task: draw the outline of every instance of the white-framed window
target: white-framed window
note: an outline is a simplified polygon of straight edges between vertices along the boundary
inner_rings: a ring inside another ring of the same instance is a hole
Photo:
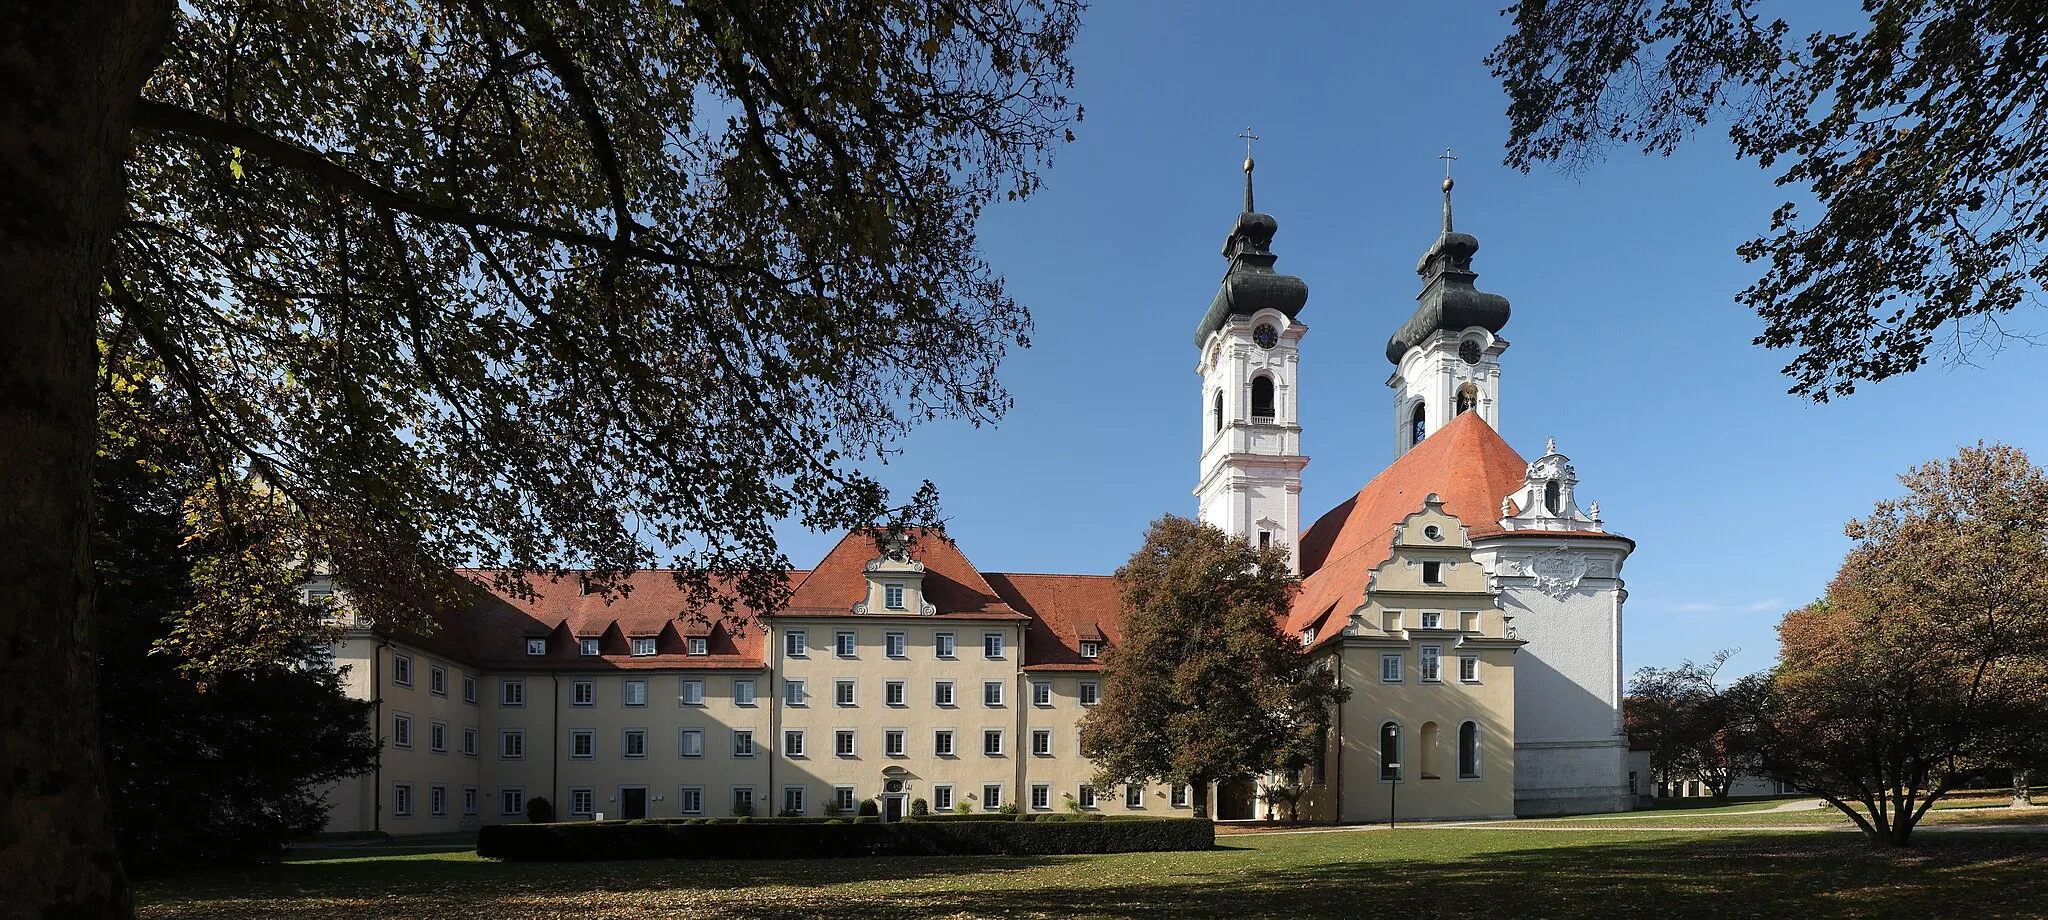
[[[1137,784],[1130,784],[1126,786],[1124,804],[1127,809],[1140,809],[1144,807],[1144,786]]]
[[[461,796],[462,804],[462,815],[466,817],[478,815],[478,790],[474,787],[463,787]]]
[[[393,792],[393,803],[392,812],[394,817],[411,817],[413,813],[413,784],[406,782],[394,783]]]
[[[708,656],[708,639],[704,637],[689,637],[687,641],[687,654],[691,656]]]
[[[732,790],[730,813],[736,815],[743,810],[751,810],[754,800],[754,789],[750,786],[733,786]]]
[[[1052,731],[1048,729],[1034,729],[1032,733],[1032,755],[1037,756],[1052,756]]]
[[[600,639],[593,637],[579,638],[579,654],[588,658],[600,655]]]
[[[755,757],[754,734],[752,730],[744,729],[737,729],[732,731],[732,757]]]
[[[1095,788],[1090,784],[1083,783],[1078,786],[1076,796],[1078,804],[1083,808],[1093,808],[1097,807]]]
[[[432,753],[443,754],[448,752],[447,735],[447,723],[438,720],[430,721],[429,748]]]
[[[935,811],[944,812],[952,810],[954,806],[954,787],[949,784],[932,786],[932,807]]]
[[[573,680],[572,685],[572,706],[586,707],[593,706],[595,701],[594,680]]]
[[[985,756],[1002,756],[1004,752],[1004,732],[999,729],[985,729],[984,734],[983,752]]]
[[[679,786],[677,798],[679,815],[686,816],[697,816],[703,814],[703,787],[690,785],[688,786]]]
[[[782,748],[785,756],[789,758],[802,758],[806,756],[805,729],[789,729],[784,731]]]
[[[984,650],[985,658],[991,660],[1001,660],[1004,656],[1004,644],[1005,634],[1001,632],[986,632],[984,636]]]
[[[689,758],[703,757],[704,734],[702,728],[681,728],[679,735],[679,756]]]
[[[1039,681],[1033,683],[1033,705],[1042,707],[1049,706],[1053,704],[1053,684],[1049,681]]]
[[[1442,585],[1442,562],[1433,560],[1421,562],[1423,584],[1432,585]]]
[[[393,747],[408,748],[413,747],[412,716],[406,713],[394,713],[392,736]]]
[[[856,757],[856,734],[854,730],[841,729],[835,731],[834,740],[834,754],[839,757]]]
[[[782,788],[782,807],[779,814],[790,814],[800,816],[805,813],[805,795],[807,787],[802,785],[789,785]]]
[[[500,681],[501,694],[500,701],[501,706],[510,707],[521,707],[525,705],[525,692],[526,686],[524,680],[507,678]]]
[[[525,734],[523,729],[501,729],[500,734],[500,758],[508,760],[524,759],[525,747]]]
[[[989,707],[1003,707],[1003,699],[1005,682],[998,680],[984,682],[984,706]]]
[[[530,656],[543,656],[547,654],[547,640],[543,637],[528,637],[526,641],[526,653]]]
[[[1083,706],[1095,706],[1099,701],[1099,683],[1094,681],[1084,681],[1079,684],[1079,703]]]
[[[1441,680],[1441,646],[1425,645],[1420,648],[1418,665],[1419,679],[1424,682],[1437,682]]]
[[[1399,653],[1383,653],[1381,657],[1381,670],[1380,679],[1386,683],[1402,682],[1403,656]]]
[[[594,789],[590,787],[572,787],[569,791],[569,815],[576,817],[588,817],[594,813],[594,802],[595,796]]]
[[[953,730],[934,730],[934,755],[944,757],[950,757],[955,755],[954,736]]]
[[[846,707],[856,706],[856,681],[849,679],[835,680],[835,705]]]
[[[802,679],[795,679],[785,678],[784,682],[785,692],[785,704],[791,706],[806,706],[806,681]]]
[[[905,756],[905,731],[901,729],[890,729],[884,731],[884,752],[886,756],[895,757]]]
[[[852,786],[834,786],[833,791],[833,799],[834,803],[842,814],[853,814],[857,806],[855,801],[856,789]]]
[[[1426,611],[1420,611],[1420,629],[1439,629],[1442,625],[1442,611]]]
[[[950,680],[942,680],[934,682],[934,706],[949,707],[954,706],[954,682]]]
[[[1457,775],[1460,780],[1480,779],[1480,764],[1481,746],[1478,724],[1473,721],[1465,721],[1460,725],[1457,741]]]
[[[653,637],[634,637],[631,641],[631,654],[636,657],[654,656],[657,652],[657,639]]]
[[[1079,644],[1079,652],[1081,657],[1088,659],[1094,659],[1100,656],[1100,643],[1095,641],[1081,641]]]
[[[499,791],[500,816],[520,816],[524,814],[524,807],[525,801],[523,787],[503,787]]]
[[[462,744],[461,753],[466,756],[474,757],[479,755],[479,730],[472,726],[462,726]]]
[[[1188,808],[1190,798],[1189,787],[1185,785],[1173,787],[1170,792],[1170,807],[1177,808]]]
[[[984,784],[981,789],[982,809],[986,811],[996,811],[1000,809],[1003,803],[1003,787],[999,784]]]
[[[475,705],[478,701],[477,682],[475,678],[470,676],[463,676],[462,681],[464,702]]]
[[[807,656],[807,636],[805,631],[801,629],[791,629],[784,634],[785,656],[795,658],[803,658]]]
[[[413,686],[412,669],[412,660],[410,656],[393,654],[392,681],[396,686],[409,687]]]
[[[885,653],[887,657],[900,659],[907,657],[907,636],[905,632],[896,631],[885,633]]]
[[[686,706],[700,706],[704,704],[704,680],[695,678],[685,678],[680,681],[679,688],[679,704]]]
[[[756,686],[754,679],[734,679],[733,684],[733,705],[738,706],[755,706]]]
[[[835,653],[838,658],[851,659],[857,657],[858,643],[857,631],[837,631],[835,635]]]
[[[1480,657],[1468,655],[1459,657],[1459,679],[1464,682],[1471,683],[1476,683],[1480,681]]]
[[[1030,788],[1030,807],[1035,810],[1048,810],[1050,806],[1050,784],[1033,784]]]
[[[901,680],[891,680],[885,682],[885,705],[896,707],[906,706],[906,682]]]
[[[631,728],[622,730],[622,757],[629,759],[643,759],[647,756],[646,729]]]
[[[885,605],[887,609],[898,610],[906,609],[905,598],[905,583],[885,583]]]
[[[632,707],[645,706],[647,701],[646,679],[630,679],[622,682],[623,691],[622,705]]]
[[[429,692],[438,696],[445,696],[447,691],[446,680],[446,672],[444,668],[437,666],[430,666]]]
[[[955,658],[957,653],[956,638],[954,632],[942,632],[934,633],[934,652],[936,658],[945,659]]]

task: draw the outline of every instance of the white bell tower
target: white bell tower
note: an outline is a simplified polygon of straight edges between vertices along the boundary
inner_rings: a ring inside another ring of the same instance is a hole
[[[1507,298],[1475,289],[1471,261],[1479,246],[1476,237],[1453,230],[1451,203],[1452,179],[1447,175],[1442,184],[1444,197],[1442,231],[1415,269],[1425,279],[1415,312],[1390,340],[1385,354],[1397,369],[1386,383],[1394,392],[1394,429],[1397,458],[1465,412],[1478,412],[1493,429],[1499,430],[1500,356],[1510,344],[1498,334],[1509,318],[1510,308]]]
[[[1290,549],[1290,564],[1298,574],[1300,562],[1292,556],[1302,526],[1299,508],[1302,471],[1309,459],[1301,454],[1298,394],[1299,343],[1308,328],[1296,318],[1307,299],[1307,285],[1297,277],[1276,274],[1272,267],[1277,257],[1269,249],[1278,222],[1254,209],[1252,190],[1253,160],[1247,156],[1244,212],[1239,215],[1223,251],[1231,263],[1220,289],[1197,330],[1198,372],[1202,377],[1200,481],[1194,491],[1199,503],[1199,519],[1258,545],[1279,545]]]

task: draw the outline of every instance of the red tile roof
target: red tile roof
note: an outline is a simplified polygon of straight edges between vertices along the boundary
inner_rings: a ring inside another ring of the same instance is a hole
[[[1033,622],[1026,641],[1025,670],[1096,670],[1100,660],[1080,657],[1078,642],[1084,638],[1114,645],[1120,641],[1120,594],[1113,575],[987,574],[988,581],[1010,606],[1029,615]]]
[[[937,532],[921,531],[912,533],[911,556],[926,565],[922,583],[925,600],[936,606],[939,616],[984,619],[1024,619],[991,586],[951,539]],[[852,615],[852,607],[868,597],[867,563],[881,555],[873,535],[856,532],[847,534],[797,586],[783,614],[808,616],[831,615]]]
[[[1474,411],[1458,417],[1395,461],[1352,497],[1319,518],[1300,538],[1302,588],[1293,605],[1287,627],[1297,635],[1335,612],[1346,616],[1363,602],[1368,573],[1391,556],[1393,528],[1407,516],[1421,510],[1425,498],[1433,493],[1444,501],[1446,511],[1459,517],[1474,539],[1503,532],[1498,523],[1501,500],[1524,483],[1528,464]],[[1341,632],[1333,629],[1320,636],[1318,645]]]

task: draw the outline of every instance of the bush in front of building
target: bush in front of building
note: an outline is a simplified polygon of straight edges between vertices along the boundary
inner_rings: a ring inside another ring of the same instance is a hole
[[[914,799],[910,802],[909,815],[915,817],[920,817],[930,814],[930,810],[929,805],[926,799],[920,797]]]
[[[532,823],[550,823],[556,820],[554,808],[551,802],[545,797],[537,796],[526,799],[525,811],[528,821]]]
[[[1214,825],[1206,819],[1133,817],[1120,820],[1004,820],[989,821],[912,821],[888,823],[838,819],[757,819],[742,823],[690,823],[699,819],[487,825],[480,832],[476,851],[482,857],[513,861],[567,861],[633,859],[778,859],[932,855],[1045,855],[1204,850],[1214,846]]]

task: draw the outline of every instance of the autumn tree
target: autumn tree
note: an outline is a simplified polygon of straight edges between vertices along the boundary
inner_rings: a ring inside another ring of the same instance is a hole
[[[1901,0],[1863,3],[1861,10],[1804,33],[1773,13],[1770,0],[1523,0],[1507,8],[1513,29],[1486,59],[1510,98],[1507,163],[1524,169],[1547,162],[1580,169],[1614,143],[1667,155],[1704,125],[1724,121],[1737,155],[1772,171],[1793,198],[1769,215],[1769,230],[1737,250],[1746,261],[1764,263],[1763,275],[1738,298],[1766,322],[1756,344],[1795,352],[1785,369],[1793,392],[1820,401],[1922,366],[1934,354],[1961,361],[1995,350],[2008,335],[2016,308],[2039,304],[2048,268],[2039,254],[2048,241],[2048,121],[2038,114],[2048,103],[2048,14],[2031,0]]]
[[[2039,680],[2039,666],[2048,653],[2048,479],[2017,447],[1979,445],[1901,476],[1910,494],[1879,503],[1872,515],[1847,527],[1856,544],[1824,599],[1787,615],[1780,625],[1780,664],[1760,680],[1751,724],[1764,772],[1815,794],[1849,815],[1875,846],[1904,846],[1927,811],[1966,774],[2027,763],[2048,739],[2048,685]]]
[[[127,915],[94,724],[89,537],[96,340],[133,343],[194,406],[198,446],[222,485],[260,480],[292,509],[356,602],[387,623],[418,622],[410,602],[452,564],[505,568],[504,590],[523,590],[519,573],[588,566],[607,590],[616,571],[672,564],[701,598],[721,575],[750,603],[773,606],[787,590],[771,526],[783,519],[825,529],[933,516],[931,492],[893,496],[860,470],[915,424],[935,417],[991,422],[1009,405],[994,371],[1006,347],[1025,345],[1029,318],[976,248],[975,223],[985,205],[1031,193],[1045,159],[1080,112],[1067,102],[1076,0],[887,0],[850,6],[799,0],[388,3],[287,0],[14,0],[0,7],[0,399],[0,735],[0,877],[10,913],[82,917]],[[230,637],[236,630],[200,624],[186,635]]]
[[[1095,783],[1102,786],[1153,781],[1195,787],[1195,816],[1206,817],[1208,784],[1303,765],[1315,756],[1334,708],[1349,692],[1282,627],[1297,587],[1284,547],[1257,548],[1208,524],[1169,515],[1153,522],[1140,549],[1116,573],[1122,608],[1121,641],[1103,654],[1101,702],[1081,720],[1081,753],[1096,765]]]
[[[1717,684],[1720,672],[1734,651],[1724,649],[1702,664],[1688,660],[1673,668],[1642,667],[1631,679],[1625,704],[1626,727],[1631,740],[1649,745],[1653,769],[1659,777],[1698,781],[1716,798],[1726,797],[1733,778],[1755,767],[1753,754],[1738,728],[1741,690]]]

